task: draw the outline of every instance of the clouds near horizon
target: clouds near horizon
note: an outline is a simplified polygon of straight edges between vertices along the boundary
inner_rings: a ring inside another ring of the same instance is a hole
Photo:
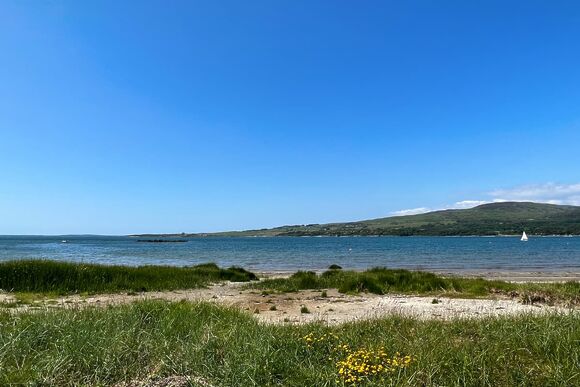
[[[529,202],[533,202],[562,205],[571,205],[580,206],[580,183],[568,184],[546,183],[542,184],[534,184],[518,186],[510,188],[495,189],[483,195],[488,198],[481,200],[463,200],[438,208],[420,207],[395,211],[391,215],[400,216],[413,215],[441,210],[454,209],[466,209],[485,204],[510,201]]]
[[[564,184],[547,183],[543,184],[528,185],[507,189],[498,189],[490,193],[494,198],[494,200],[509,201],[532,201],[557,204],[580,205],[580,183],[572,184]]]

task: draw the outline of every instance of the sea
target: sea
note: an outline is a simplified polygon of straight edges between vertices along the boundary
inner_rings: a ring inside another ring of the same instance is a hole
[[[68,235],[64,236],[0,236],[0,261],[19,259],[46,259],[63,261],[136,266],[141,265],[158,265],[187,266],[210,262],[214,262],[221,266],[240,266],[250,270],[262,272],[291,272],[299,270],[322,271],[333,263],[347,269],[359,270],[375,267],[414,269],[441,272],[540,272],[547,273],[580,272],[580,237],[530,237],[529,242],[522,242],[519,237],[242,237],[203,237],[190,238],[181,243],[157,243],[139,242],[139,238],[123,236]]]

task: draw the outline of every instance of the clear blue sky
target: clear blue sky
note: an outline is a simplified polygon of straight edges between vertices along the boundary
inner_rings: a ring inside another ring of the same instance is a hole
[[[0,234],[24,234],[170,232],[240,229],[289,224],[353,220],[385,216],[400,210],[443,208],[465,200],[524,199],[576,203],[580,196],[580,4],[576,1],[269,1],[3,1],[0,7]],[[521,190],[530,189],[537,195],[528,197]]]

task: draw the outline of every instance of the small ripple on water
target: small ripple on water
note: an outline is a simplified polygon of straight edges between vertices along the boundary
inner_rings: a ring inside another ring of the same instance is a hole
[[[528,243],[521,243],[518,238],[497,237],[492,240],[488,237],[451,238],[447,237],[388,237],[296,238],[287,237],[265,238],[194,238],[187,243],[165,244],[136,243],[134,238],[123,237],[67,236],[68,243],[60,243],[63,237],[18,237],[0,236],[0,261],[18,258],[49,259],[70,261],[133,265],[154,264],[185,266],[211,262],[224,266],[241,266],[259,271],[323,270],[334,263],[350,269],[363,269],[376,266],[457,272],[470,270],[489,271],[509,271],[580,272],[580,238],[559,237],[541,238],[531,238]]]

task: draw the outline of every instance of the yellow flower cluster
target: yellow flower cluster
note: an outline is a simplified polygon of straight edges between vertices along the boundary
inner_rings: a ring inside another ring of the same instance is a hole
[[[415,359],[410,356],[403,356],[398,352],[390,357],[382,346],[376,349],[369,349],[361,348],[354,350],[346,343],[341,343],[338,335],[331,333],[324,334],[318,336],[311,333],[301,337],[309,349],[317,348],[327,353],[328,359],[335,362],[338,373],[337,383],[344,383],[352,385],[367,381],[371,378],[382,378],[390,374],[409,366]]]
[[[384,376],[406,367],[414,360],[411,356],[401,356],[399,352],[393,356],[389,356],[383,347],[375,350],[367,349],[359,349],[353,352],[347,345],[343,345],[341,349],[346,353],[346,357],[336,363],[340,380],[348,384],[355,384],[374,376]]]
[[[332,333],[324,334],[320,336],[316,336],[312,333],[309,333],[309,334],[303,337],[302,338],[309,348],[316,344],[320,343],[333,341],[338,340],[338,336]]]

